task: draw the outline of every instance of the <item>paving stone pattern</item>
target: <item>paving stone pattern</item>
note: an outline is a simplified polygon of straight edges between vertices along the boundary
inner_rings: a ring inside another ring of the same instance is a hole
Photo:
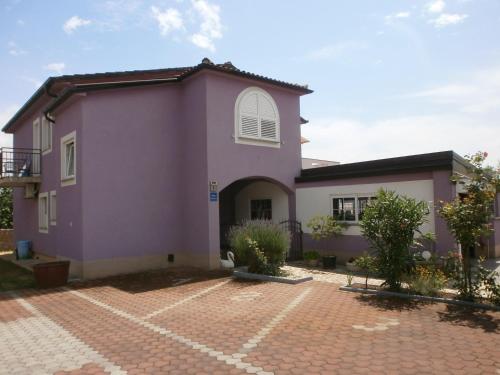
[[[500,374],[500,313],[439,304],[383,299],[340,291],[334,282],[313,281],[297,285],[235,281],[221,274],[203,274],[199,271],[190,269],[174,277],[157,274],[114,278],[53,290],[27,290],[0,295],[0,374],[327,374]]]

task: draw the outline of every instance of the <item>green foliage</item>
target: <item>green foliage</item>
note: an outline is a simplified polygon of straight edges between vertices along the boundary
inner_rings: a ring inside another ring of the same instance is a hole
[[[334,217],[330,215],[326,215],[324,216],[315,216],[307,223],[307,227],[312,230],[311,235],[313,239],[318,240],[327,239],[331,237],[340,235],[343,231],[345,229],[345,225],[336,221]]]
[[[351,286],[352,284],[352,283],[354,276],[351,272],[347,272],[346,276],[347,280],[347,286]]]
[[[376,264],[378,271],[385,280],[385,284],[395,291],[400,289],[403,276],[411,262],[410,247],[416,244],[415,233],[420,233],[419,228],[426,220],[426,216],[429,212],[428,203],[399,195],[391,191],[380,190],[377,194],[376,199],[365,209],[361,226],[363,236],[369,241],[376,254]]]
[[[354,261],[354,265],[361,269],[365,275],[365,287],[367,290],[368,286],[368,278],[370,274],[375,272],[377,268],[376,265],[376,258],[370,255],[366,252],[364,252],[361,256],[357,257]]]
[[[13,204],[12,189],[8,188],[0,188],[0,229],[12,229],[13,221]]]
[[[303,256],[304,260],[316,260],[320,258],[320,254],[319,252],[315,250],[310,250],[312,251],[307,251],[303,253]]]
[[[458,288],[462,296],[467,299],[474,299],[474,293],[473,276],[471,270],[469,249],[476,247],[481,237],[491,236],[493,230],[491,223],[494,213],[494,203],[496,196],[500,191],[500,171],[483,165],[487,156],[486,152],[479,152],[473,155],[464,157],[469,161],[468,178],[465,182],[466,196],[456,198],[450,202],[442,202],[438,210],[439,215],[446,220],[449,230],[461,246],[461,275],[456,278]],[[464,177],[453,175],[452,182],[462,181]]]
[[[231,228],[229,235],[230,246],[234,250],[238,263],[249,266],[249,272],[260,273],[275,275],[279,273],[279,269],[284,263],[290,244],[290,234],[280,226],[269,221],[263,220],[245,221],[241,226],[235,226]]]
[[[420,295],[435,296],[446,286],[447,280],[446,275],[439,269],[431,264],[426,265],[420,265],[416,266],[412,273],[406,277],[406,282],[410,290],[415,293]]]

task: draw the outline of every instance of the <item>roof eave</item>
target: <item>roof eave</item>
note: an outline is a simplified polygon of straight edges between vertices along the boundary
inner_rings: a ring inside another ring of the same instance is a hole
[[[46,93],[57,78],[53,77],[49,77],[35,92],[14,115],[5,125],[2,129],[2,132],[9,133],[9,129],[27,112],[30,106]]]

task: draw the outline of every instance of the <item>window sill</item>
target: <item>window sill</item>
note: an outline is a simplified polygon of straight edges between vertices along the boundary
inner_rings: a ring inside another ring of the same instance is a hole
[[[42,150],[42,156],[44,156],[50,154],[52,152],[52,148],[46,150]]]
[[[57,223],[55,222],[51,222],[50,225],[52,226],[56,226]]]
[[[66,186],[75,185],[76,183],[76,176],[74,177],[70,177],[61,179],[61,186]]]
[[[279,148],[281,147],[281,141],[277,140],[269,140],[257,138],[238,137],[236,138],[235,139],[235,143],[240,144],[244,144],[249,145],[266,147]]]
[[[39,228],[39,233],[48,234],[49,232],[48,228]]]

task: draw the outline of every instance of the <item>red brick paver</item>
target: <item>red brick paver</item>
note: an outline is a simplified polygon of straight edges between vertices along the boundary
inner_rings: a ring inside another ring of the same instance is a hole
[[[380,299],[339,291],[338,285],[314,281],[294,286],[274,283],[241,283],[225,277],[195,277],[174,287],[178,278],[155,277],[144,280],[145,285],[128,289],[125,278],[118,284],[111,280],[81,285],[74,289],[17,292],[18,300],[8,295],[0,295],[0,342],[3,334],[15,348],[0,347],[0,374],[17,366],[11,350],[19,350],[41,324],[59,332],[46,343],[39,337],[35,337],[41,348],[35,353],[40,363],[23,362],[18,365],[31,369],[38,368],[40,373],[100,374],[104,373],[137,374],[153,373],[164,374],[363,374],[498,374],[500,367],[500,313],[444,305]],[[56,359],[44,355],[58,335],[72,342],[65,347],[56,347],[64,353]],[[48,370],[57,365],[63,366],[56,371]]]

